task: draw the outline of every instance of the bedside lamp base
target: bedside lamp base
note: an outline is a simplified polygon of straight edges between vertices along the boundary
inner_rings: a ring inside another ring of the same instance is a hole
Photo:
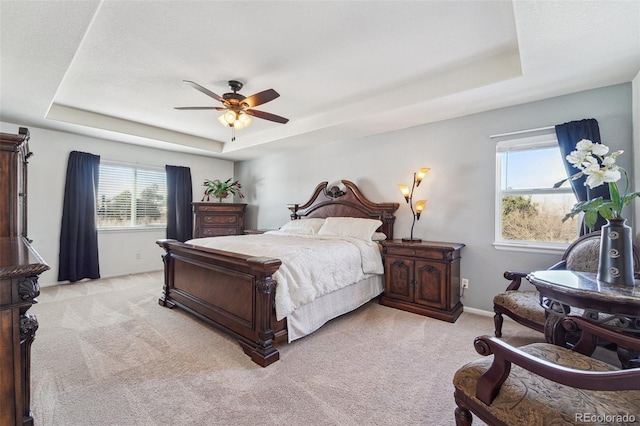
[[[402,238],[402,241],[405,242],[420,242],[423,240],[419,238]]]

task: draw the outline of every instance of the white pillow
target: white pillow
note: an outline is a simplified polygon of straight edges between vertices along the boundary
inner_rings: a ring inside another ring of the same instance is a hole
[[[317,218],[310,218],[308,219],[299,219],[288,222],[281,227],[279,231],[291,234],[301,234],[305,235],[318,234],[318,232],[325,222],[325,219]]]
[[[372,242],[372,237],[374,233],[383,223],[379,220],[362,218],[340,217],[328,217],[318,232],[319,235],[331,235],[351,237],[363,240],[368,242]]]
[[[372,237],[372,241],[385,241],[387,238],[386,234],[385,234],[381,232],[374,232],[373,236]]]

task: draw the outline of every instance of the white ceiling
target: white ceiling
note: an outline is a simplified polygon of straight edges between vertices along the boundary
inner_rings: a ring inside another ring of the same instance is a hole
[[[15,123],[137,144],[238,160],[302,146],[346,140],[598,87],[630,81],[640,71],[640,1],[250,1],[0,1],[0,121]],[[182,82],[190,79],[220,95],[229,91],[227,81],[234,78],[246,84],[240,93],[247,96],[273,87],[282,96],[257,108],[291,119],[286,125],[256,119],[231,142],[231,130],[218,124],[216,111],[178,111],[174,106],[218,106],[217,102]]]

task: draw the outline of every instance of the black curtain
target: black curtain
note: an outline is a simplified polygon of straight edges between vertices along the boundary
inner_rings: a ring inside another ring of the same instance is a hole
[[[67,170],[60,240],[58,281],[66,281],[75,282],[85,278],[95,279],[100,278],[98,254],[98,239],[96,219],[96,202],[99,178],[99,170],[100,156],[82,152],[72,151],[69,156]]]
[[[580,171],[566,160],[566,156],[571,152],[575,150],[577,142],[583,139],[588,139],[595,143],[601,143],[599,128],[598,123],[596,119],[582,119],[584,120],[573,121],[554,126],[556,133],[561,153],[563,157],[565,167],[568,177]],[[602,196],[605,200],[610,197],[608,185],[602,185],[592,189],[585,185],[586,177],[584,176],[576,180],[570,180],[571,187],[578,201],[584,201]],[[599,230],[607,221],[599,215],[593,231]],[[589,232],[583,222],[581,229],[581,235]]]
[[[174,239],[183,242],[193,238],[192,187],[190,168],[186,167],[166,165],[167,187],[167,229],[166,234],[168,239]]]

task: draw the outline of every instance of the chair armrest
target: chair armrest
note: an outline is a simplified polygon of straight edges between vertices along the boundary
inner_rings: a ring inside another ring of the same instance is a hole
[[[497,338],[485,335],[475,338],[474,345],[477,352],[482,355],[494,355],[494,359],[490,367],[479,379],[476,390],[476,397],[489,406],[493,401],[510,372],[512,363],[549,380],[568,386],[585,389],[609,391],[618,390],[640,390],[640,368],[614,371],[587,371],[561,366],[531,355],[515,347],[510,346]],[[595,335],[618,341],[632,349],[640,347],[640,339],[630,337],[576,317],[569,317],[562,321],[571,330],[578,328],[582,330],[582,338],[594,338]]]
[[[591,353],[598,339],[599,338],[627,349],[640,351],[640,338],[629,335],[606,327],[577,316],[567,316],[562,322],[563,328],[569,332],[581,332],[579,337],[572,349],[573,350],[587,355]],[[584,347],[586,351],[582,351]]]
[[[518,290],[522,282],[522,279],[527,277],[528,273],[513,271],[505,271],[503,275],[506,280],[511,280],[511,282],[506,289],[506,291]]]

